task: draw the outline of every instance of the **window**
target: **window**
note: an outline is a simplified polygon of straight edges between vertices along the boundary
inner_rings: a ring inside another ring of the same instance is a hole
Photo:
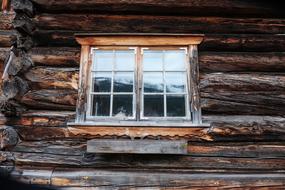
[[[90,36],[91,35],[77,37],[78,42],[82,45],[81,57],[80,74],[79,96],[77,108],[77,122],[96,121],[131,121],[142,122],[146,121],[165,122],[184,122],[201,123],[201,116],[199,103],[198,78],[197,49],[197,44],[201,42],[202,36],[176,35],[163,36],[157,35],[100,35]]]

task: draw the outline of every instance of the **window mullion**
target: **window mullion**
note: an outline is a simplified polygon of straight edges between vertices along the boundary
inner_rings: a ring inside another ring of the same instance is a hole
[[[166,109],[167,107],[166,102],[167,104],[166,99],[166,84],[165,80],[166,82],[165,77],[165,50],[163,50],[163,59],[162,57],[163,61],[162,59],[163,74],[163,80],[164,90],[163,94],[164,102],[164,117],[168,116],[167,115],[167,111]]]
[[[143,103],[142,98],[143,100],[143,96],[142,85],[143,87],[142,81],[143,69],[142,71],[143,57],[142,59],[143,54],[140,52],[142,52],[141,47],[138,47],[136,57],[136,70],[137,76],[136,80],[137,86],[136,92],[137,102],[137,109],[136,107],[137,113],[137,120],[140,120],[143,112]]]
[[[111,86],[111,90],[110,94],[111,92],[110,99],[110,112],[109,116],[112,117],[113,109],[113,97],[114,81],[114,74],[115,62],[116,58],[115,54],[115,50],[113,50],[113,58],[112,67],[112,71]]]

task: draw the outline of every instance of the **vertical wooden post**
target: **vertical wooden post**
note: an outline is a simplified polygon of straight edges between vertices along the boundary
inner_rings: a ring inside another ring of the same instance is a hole
[[[190,68],[190,80],[191,100],[191,105],[192,119],[194,124],[200,124],[202,123],[201,114],[200,97],[199,86],[199,71],[198,58],[198,54],[197,45],[191,45],[189,46]]]
[[[81,123],[79,122],[84,122],[86,117],[86,107],[88,84],[88,78],[89,74],[88,70],[90,65],[89,60],[89,53],[90,49],[88,45],[83,45],[81,48],[80,68],[79,79],[79,84],[78,95],[76,111],[76,118],[75,122]]]

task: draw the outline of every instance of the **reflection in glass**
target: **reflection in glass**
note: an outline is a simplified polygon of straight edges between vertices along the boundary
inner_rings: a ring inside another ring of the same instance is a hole
[[[164,100],[163,95],[144,95],[144,116],[151,117],[163,117],[164,115]]]
[[[163,92],[164,90],[163,80],[163,76],[162,72],[144,72],[143,76],[144,88],[144,92],[153,92],[151,93],[158,92]]]
[[[143,57],[143,70],[146,71],[162,71],[163,69],[163,51],[162,51],[144,50]]]
[[[111,77],[112,73],[110,72],[97,72],[93,73],[93,87],[92,91],[95,92],[110,92],[111,90]]]
[[[185,96],[183,95],[179,95],[171,96],[173,95],[169,95],[166,97],[167,103],[167,116],[170,117],[184,117],[186,116],[185,107]]]
[[[110,95],[91,95],[92,97],[92,104],[91,115],[94,116],[109,116],[110,112]]]
[[[132,117],[133,115],[133,96],[131,95],[114,95],[113,98],[113,116],[118,117]]]
[[[116,57],[115,66],[115,70],[122,71],[133,71],[134,69],[135,61],[135,57],[134,50],[116,50]]]
[[[98,71],[111,71],[113,66],[112,64],[113,62],[113,55],[114,57],[113,51],[107,50],[96,50],[94,54],[93,53],[94,58],[93,56],[94,63],[93,64],[93,70]]]
[[[185,87],[186,79],[185,81],[186,75],[185,77],[185,72],[166,72],[165,74],[166,88],[166,92],[171,93],[176,93],[185,92]]]
[[[114,75],[114,92],[133,92],[133,83],[134,73],[132,72],[116,72]]]
[[[181,71],[185,70],[185,65],[186,55],[184,50],[167,50],[169,51],[165,51],[165,58],[164,56],[165,64],[165,70],[168,71]]]

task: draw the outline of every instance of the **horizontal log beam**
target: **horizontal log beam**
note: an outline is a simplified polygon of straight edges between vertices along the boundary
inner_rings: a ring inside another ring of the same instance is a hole
[[[31,108],[37,109],[41,109],[46,108],[44,109],[59,110],[75,110],[77,97],[78,93],[77,90],[38,90],[36,91],[30,91],[24,95],[20,101],[23,104]]]
[[[207,123],[211,123],[211,128],[207,129],[203,128],[199,129],[194,128],[190,135],[186,138],[190,141],[199,141],[203,140],[216,141],[250,141],[248,142],[257,141],[284,141],[285,137],[285,121],[283,117],[258,116],[232,115],[227,116],[203,116],[203,122]],[[96,127],[78,127],[66,128],[66,122],[71,121],[74,117],[74,112],[42,111],[26,112],[22,117],[18,118],[12,117],[7,119],[7,124],[16,126],[17,131],[23,140],[39,140],[71,138],[72,139],[80,139],[84,138],[89,139],[100,137],[95,135],[96,131]],[[110,138],[110,136],[106,136],[106,138]]]
[[[199,64],[201,72],[238,72],[245,71],[243,72],[255,71],[262,72],[260,71],[280,72],[285,71],[285,52],[269,52],[265,53],[247,52],[221,52],[199,51]],[[43,48],[33,48],[31,52],[31,56],[33,61],[36,65],[41,65],[61,67],[72,67],[76,66],[79,67],[80,51],[80,47],[71,48],[47,47]]]
[[[225,143],[219,142],[188,142],[188,156],[195,156],[222,157],[255,158],[285,158],[285,142],[229,142]],[[86,151],[86,140],[74,140],[41,141],[23,141],[17,144],[11,151],[15,152],[28,153],[35,153],[50,154],[70,156],[82,156]]]
[[[250,1],[252,2],[240,1],[220,0],[213,2],[197,0],[192,1],[182,0],[177,3],[170,0],[149,0],[127,1],[121,0],[117,1],[109,0],[90,0],[83,3],[79,0],[74,0],[68,3],[68,6],[66,6],[66,1],[62,0],[55,1],[41,0],[33,0],[37,8],[42,12],[64,13],[68,12],[72,13],[77,12],[94,12],[126,13],[140,14],[144,13],[149,14],[164,14],[191,15],[210,15],[253,16],[257,17],[258,16],[265,17],[284,16],[284,13],[278,5],[278,3],[272,3],[258,2]]]
[[[284,35],[277,35],[267,34],[263,35],[257,34],[206,34],[201,45],[199,45],[199,51],[236,51],[234,52],[243,51],[247,51],[264,52],[268,51],[275,52],[285,51],[285,39]],[[62,47],[71,46],[79,46],[74,37],[74,33],[80,33],[84,31],[76,31],[68,30],[70,31],[50,30],[40,30],[35,32],[33,38],[35,42],[36,46],[64,46]]]
[[[284,115],[285,100],[283,95],[285,91],[285,76],[281,74],[263,73],[215,73],[203,74],[202,72],[201,76],[200,85],[202,105],[202,109],[208,113],[218,113],[260,115]],[[22,102],[29,107],[36,109],[42,109],[42,105],[47,109],[74,110],[76,105],[75,102],[77,98],[78,68],[65,68],[43,67],[35,67],[25,74],[26,78],[31,82],[33,91],[31,91],[23,97]],[[38,100],[39,104],[33,104]],[[272,89],[269,93],[268,89]]]
[[[16,33],[14,31],[10,31],[0,30],[0,47],[11,47],[14,42],[16,42]]]
[[[11,11],[12,12],[5,13],[1,11],[0,14],[0,30],[11,30],[13,29],[12,22],[15,16],[15,13]]]
[[[136,169],[134,168],[155,169],[173,169],[196,170],[200,169],[219,170],[235,170],[233,169],[242,170],[262,170],[260,171],[270,170],[273,172],[284,171],[285,167],[285,163],[284,158],[257,158],[259,159],[246,158],[213,157],[198,157],[175,155],[170,156],[164,155],[146,155],[148,154],[140,155],[135,154],[123,155],[109,155],[91,154],[83,156],[71,156],[37,153],[24,153],[1,151],[0,153],[2,160],[14,162],[17,165],[23,165],[27,166],[31,165],[36,166],[43,166],[78,167],[86,167],[101,168],[105,167],[114,168],[129,168]]]
[[[59,89],[57,88],[69,89],[73,89],[77,90],[78,88],[78,75],[79,69],[77,68],[65,68],[45,67],[35,67],[26,72],[25,74],[25,78],[32,83],[32,85],[33,89],[37,88],[41,89],[42,88],[46,89],[50,88],[54,88]]]
[[[285,71],[285,53],[283,52],[278,53],[278,52],[271,53],[265,52],[267,53],[257,53],[253,52],[249,53],[239,52],[204,52],[200,51],[199,54],[199,61],[200,71],[203,72],[243,72],[257,71],[258,72],[266,71],[275,72],[281,72]]]
[[[284,185],[284,174],[274,174],[270,173],[266,174],[256,174],[252,172],[248,172],[240,174],[211,173],[207,174],[186,172],[172,171],[171,170],[165,171],[141,170],[116,170],[112,171],[105,169],[78,169],[74,168],[52,169],[39,168],[33,169],[16,167],[12,174],[13,178],[32,184],[36,183],[43,184],[47,184],[65,189],[70,189],[71,190],[84,188],[93,189],[100,188],[116,187],[123,188],[157,188],[162,187],[165,189],[171,189],[175,188],[184,189],[195,188],[199,189],[228,188],[264,188],[268,187],[271,189],[281,189]]]
[[[191,33],[201,33],[205,34],[212,33],[236,33],[250,34],[254,33],[265,34],[280,34],[285,32],[285,21],[281,19],[267,19],[249,18],[245,19],[239,18],[205,17],[168,16],[132,15],[105,15],[83,14],[59,14],[55,15],[51,14],[42,14],[36,16],[34,20],[35,23],[39,29],[50,30],[78,30],[108,33]]]

